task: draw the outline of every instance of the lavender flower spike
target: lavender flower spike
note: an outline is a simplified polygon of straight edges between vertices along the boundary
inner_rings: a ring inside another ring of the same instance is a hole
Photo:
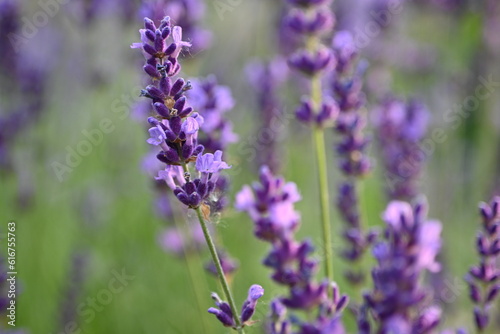
[[[363,83],[363,73],[364,67],[358,56],[356,49],[353,35],[347,31],[339,31],[334,36],[332,45],[338,64],[332,76],[331,88],[338,105],[339,113],[334,130],[340,137],[340,141],[336,146],[336,152],[339,158],[339,168],[346,178],[338,187],[337,207],[345,225],[343,236],[347,246],[342,253],[344,259],[351,264],[344,274],[352,285],[360,285],[365,279],[366,273],[358,265],[366,252],[373,243],[377,234],[373,231],[364,231],[359,211],[359,203],[357,189],[357,184],[359,180],[369,173],[372,167],[366,152],[369,142],[364,133],[366,125],[366,116],[361,109],[365,101],[365,97],[362,91]]]
[[[210,202],[209,198],[216,186],[216,182],[220,171],[232,167],[222,160],[222,151],[202,155],[204,149],[203,145],[199,145],[197,140],[199,131],[204,122],[204,118],[193,110],[189,105],[185,93],[193,87],[181,77],[173,78],[180,72],[181,68],[178,58],[183,47],[189,47],[191,43],[182,41],[182,28],[178,26],[172,26],[170,17],[163,18],[158,28],[150,18],[144,18],[144,29],[140,29],[141,43],[133,43],[131,48],[141,48],[146,59],[146,63],[143,69],[151,77],[150,84],[141,91],[141,95],[151,100],[151,106],[158,116],[148,118],[148,122],[154,127],[149,130],[151,137],[148,142],[155,146],[160,146],[162,150],[157,155],[157,159],[166,164],[167,168],[159,173],[158,178],[164,180],[170,188],[174,188],[173,192],[177,199],[187,207],[195,211],[206,242],[216,269],[217,275],[228,303],[222,303],[216,298],[218,309],[210,309],[224,325],[232,327],[242,334],[244,325],[238,316],[238,310],[232,296],[225,274],[206,220],[209,213],[206,209],[210,207]],[[191,175],[188,165],[194,161],[199,175]],[[183,177],[179,175],[182,167]]]
[[[243,304],[240,318],[241,326],[250,325],[250,320],[254,313],[257,302],[264,294],[264,289],[259,285],[252,285],[249,290],[247,300]],[[215,293],[212,293],[212,298],[215,301],[217,308],[212,307],[208,309],[208,312],[215,315],[220,322],[225,326],[235,328],[236,321],[234,320],[234,316],[229,304],[221,300],[219,296]]]
[[[423,104],[416,100],[412,100],[408,102],[392,97],[386,97],[379,106],[372,112],[372,121],[375,127],[378,139],[381,149],[386,172],[387,188],[387,192],[390,199],[411,200],[418,194],[417,182],[426,158],[425,154],[421,149],[419,145],[427,130],[427,126],[429,118],[429,112]]]
[[[480,265],[471,267],[466,279],[469,285],[470,291],[470,298],[476,305],[474,309],[474,318],[476,326],[479,332],[483,332],[489,324],[490,320],[490,309],[497,299],[500,293],[500,196],[497,196],[492,199],[490,204],[484,203],[480,203],[480,212],[482,219],[482,228],[477,237],[476,247],[480,258]]]
[[[324,98],[322,84],[325,74],[335,67],[336,61],[332,51],[322,43],[322,37],[333,32],[335,19],[333,13],[329,7],[331,1],[307,0],[298,0],[294,1],[288,0],[289,8],[287,15],[284,21],[290,31],[303,40],[303,47],[295,51],[288,59],[289,66],[302,73],[308,78],[310,86],[308,97],[304,99],[302,104],[296,112],[297,118],[301,121],[310,125],[315,155],[319,188],[319,203],[321,215],[321,225],[323,248],[323,259],[325,275],[329,281],[333,279],[333,256],[331,236],[330,202],[328,184],[328,170],[325,146],[324,127],[332,126],[338,114],[336,104],[332,99]]]
[[[300,199],[295,183],[286,183],[283,178],[273,176],[268,167],[263,166],[260,173],[260,183],[254,183],[251,187],[247,186],[237,195],[236,208],[242,211],[246,211],[255,223],[255,233],[258,238],[270,242],[272,246],[271,250],[262,263],[273,270],[272,279],[279,284],[287,286],[289,290],[289,295],[279,297],[271,303],[270,333],[291,333],[292,327],[297,327],[300,333],[328,333],[337,334],[344,333],[339,318],[340,313],[347,303],[347,296],[341,296],[335,284],[326,280],[319,283],[313,279],[318,268],[317,262],[311,257],[315,247],[308,240],[299,242],[294,239],[294,235],[300,223],[300,218],[294,207],[294,203]],[[292,314],[289,319],[285,319],[286,308],[296,311],[304,311],[311,315],[316,311],[317,317],[308,321],[300,321]]]
[[[440,267],[436,260],[441,244],[440,236],[441,226],[439,222],[426,220],[427,207],[425,202],[420,202],[413,207],[406,202],[392,201],[382,216],[387,225],[384,235],[385,239],[374,246],[373,251],[377,264],[372,273],[374,288],[372,292],[365,294],[365,301],[359,321],[361,333],[372,333],[366,311],[370,309],[378,328],[373,332],[382,333],[430,333],[438,326],[441,310],[435,306],[426,304],[427,291],[421,286],[420,281],[422,274],[426,271],[438,271]]]

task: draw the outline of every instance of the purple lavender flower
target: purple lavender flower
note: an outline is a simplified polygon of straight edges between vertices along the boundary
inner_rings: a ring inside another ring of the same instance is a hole
[[[143,70],[152,78],[152,84],[143,89],[141,94],[152,100],[152,107],[157,113],[159,119],[151,117],[147,120],[153,127],[149,130],[151,137],[147,142],[153,145],[160,146],[162,150],[157,156],[159,160],[169,165],[184,165],[196,159],[197,155],[203,151],[203,146],[197,143],[197,132],[204,119],[187,106],[185,92],[191,88],[190,83],[179,77],[173,82],[171,78],[180,71],[181,67],[177,59],[182,48],[191,44],[182,40],[182,29],[178,26],[171,26],[169,17],[165,17],[157,29],[152,20],[145,18],[145,29],[140,29],[142,43],[133,43],[132,48],[141,48],[147,60]]]
[[[231,168],[222,159],[222,151],[218,151],[213,154],[209,153],[198,156],[196,163],[196,167],[200,174],[200,177],[191,181],[188,176],[184,182],[178,182],[174,192],[178,200],[190,208],[196,209],[205,202],[214,190],[218,176],[220,170]],[[165,180],[170,186],[176,184],[173,180],[174,176],[179,174],[179,170],[171,167],[164,170],[160,177]]]
[[[441,225],[438,221],[426,221],[427,207],[423,201],[413,207],[406,202],[392,201],[387,208],[382,216],[387,225],[384,234],[384,240],[376,244],[373,249],[373,254],[378,263],[372,271],[372,276],[374,287],[372,292],[365,294],[365,311],[358,320],[363,333],[371,333],[366,311],[370,308],[377,325],[376,333],[429,333],[438,325],[441,311],[436,306],[428,306],[426,300],[429,294],[420,283],[421,276],[426,271],[436,272],[441,268],[435,260],[441,245],[440,235]]]
[[[188,96],[192,106],[198,113],[204,117],[204,122],[202,126],[203,136],[199,141],[204,145],[207,152],[214,152],[218,150],[224,150],[228,144],[235,142],[238,137],[232,131],[233,124],[225,118],[225,114],[234,107],[234,101],[231,94],[231,90],[226,86],[218,85],[217,78],[213,75],[203,79],[196,79],[192,80],[193,89],[189,92]]]
[[[425,153],[420,149],[419,145],[426,132],[429,118],[429,113],[425,106],[416,100],[412,100],[407,103],[399,99],[391,97],[386,97],[380,106],[373,111],[373,122],[382,151],[382,155],[386,171],[387,189],[387,193],[391,199],[395,199],[410,200],[418,194],[417,182],[426,158]]]
[[[476,247],[480,258],[480,265],[471,267],[466,279],[469,285],[470,291],[470,297],[475,305],[474,312],[474,318],[476,326],[479,332],[483,332],[490,322],[490,310],[494,303],[500,293],[500,197],[497,196],[492,199],[490,204],[485,203],[481,203],[479,207],[482,220],[482,228],[477,237]]]
[[[284,20],[284,24],[292,34],[303,39],[306,45],[302,48],[298,48],[289,56],[288,61],[289,66],[302,73],[308,77],[312,82],[320,82],[321,78],[331,70],[335,68],[337,61],[331,49],[322,44],[321,40],[323,36],[332,32],[334,27],[335,21],[334,16],[328,5],[331,1],[314,1],[301,0],[297,1],[287,1],[291,6]],[[320,128],[333,125],[338,113],[338,109],[336,104],[333,100],[324,99],[320,96],[321,100],[313,101],[313,95],[321,92],[321,88],[317,89],[312,83],[311,88],[311,96],[304,99],[296,112],[297,119],[305,123],[311,123]]]
[[[206,11],[204,2],[200,0],[144,0],[140,11],[141,17],[150,17],[156,22],[161,20],[167,12],[171,18],[171,21],[182,28],[185,35],[192,45],[192,53],[198,53],[208,48],[211,43],[212,35],[210,31],[203,29],[200,25]]]
[[[256,95],[256,110],[258,110],[258,119],[260,120],[259,131],[269,133],[268,138],[258,149],[259,153],[257,154],[259,166],[265,164],[274,172],[278,172],[280,165],[280,155],[278,151],[278,140],[281,135],[275,125],[278,120],[282,118],[284,112],[283,107],[278,95],[279,88],[286,78],[288,74],[288,68],[285,61],[281,57],[278,57],[266,63],[257,61],[253,61],[246,66],[245,71],[254,90]]]
[[[330,85],[339,110],[339,114],[335,126],[335,131],[340,137],[340,142],[336,144],[336,151],[339,158],[339,167],[347,179],[340,183],[337,200],[337,207],[342,218],[346,225],[343,235],[347,245],[346,249],[342,252],[344,259],[353,264],[346,270],[345,275],[351,284],[359,285],[365,280],[365,272],[356,266],[361,260],[366,251],[374,241],[376,237],[375,231],[363,231],[360,215],[356,181],[371,171],[371,164],[365,152],[370,141],[365,136],[364,132],[366,125],[365,115],[361,111],[365,98],[362,89],[362,65],[358,59],[358,54],[354,42],[354,38],[349,31],[338,31],[333,38],[332,47],[337,63],[337,67],[332,73]]]
[[[264,265],[273,269],[272,279],[276,282],[289,288],[289,296],[281,297],[271,303],[271,314],[269,327],[271,333],[291,333],[292,322],[285,319],[286,309],[307,311],[318,310],[316,320],[309,322],[301,321],[295,318],[292,325],[300,329],[300,333],[344,333],[343,328],[338,318],[341,310],[347,305],[347,296],[340,296],[338,289],[334,283],[326,281],[318,283],[313,280],[317,269],[317,263],[311,256],[314,249],[310,241],[299,242],[294,239],[294,235],[299,225],[299,215],[294,209],[293,203],[301,199],[294,183],[286,183],[283,178],[273,176],[268,167],[263,166],[260,173],[260,183],[256,183],[251,186],[246,186],[238,193],[235,206],[238,210],[247,212],[255,224],[255,233],[257,237],[271,243],[272,249],[264,260]]]
[[[50,62],[45,63],[46,58],[42,53],[37,62],[33,62],[29,55],[33,54],[35,43],[27,43],[21,30],[21,2],[8,0],[0,0],[0,45],[2,56],[0,60],[0,88],[2,99],[10,102],[4,103],[0,109],[0,170],[11,170],[11,161],[10,150],[13,143],[32,124],[37,120],[45,105],[45,83],[48,77],[47,73],[52,63]],[[43,62],[43,66],[38,65]]]
[[[247,300],[243,303],[242,310],[240,318],[240,322],[244,325],[248,325],[250,320],[254,313],[257,302],[264,294],[264,289],[259,285],[252,285],[249,290]],[[224,302],[220,298],[216,293],[212,293],[212,298],[215,302],[217,308],[212,307],[208,309],[208,312],[214,314],[217,318],[223,325],[227,327],[231,327],[235,328],[235,322],[233,313],[228,303]]]

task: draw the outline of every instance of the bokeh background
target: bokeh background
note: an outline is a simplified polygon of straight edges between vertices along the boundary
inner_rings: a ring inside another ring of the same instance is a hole
[[[141,52],[129,48],[131,43],[139,41],[138,29],[142,27],[142,2],[117,0],[95,1],[74,0],[57,2],[52,9],[41,5],[51,1],[1,0],[0,5],[1,62],[0,139],[2,162],[0,173],[0,231],[5,234],[8,221],[17,222],[18,307],[16,328],[35,334],[78,333],[201,333],[202,315],[211,326],[207,333],[227,333],[211,315],[199,313],[185,261],[161,248],[157,240],[167,223],[154,213],[155,193],[150,177],[141,168],[142,159],[148,151],[145,116],[134,111],[143,81]],[[464,99],[473,96],[482,79],[500,82],[500,7],[497,1],[429,0],[399,1],[403,9],[386,24],[376,20],[379,0],[337,0],[334,5],[340,27],[359,31],[360,39],[369,20],[382,26],[361,51],[369,66],[365,84],[368,96],[367,113],[387,91],[404,97],[417,96],[425,102],[432,114],[430,130],[443,129],[447,139],[431,148],[420,185],[430,204],[430,216],[443,222],[442,273],[427,279],[440,281],[436,298],[446,311],[442,326],[473,328],[472,307],[463,277],[468,267],[477,261],[474,244],[479,221],[476,205],[500,191],[500,83],[493,86],[491,95],[461,115],[455,128],[443,116],[451,110],[465,110]],[[225,160],[232,164],[230,200],[239,189],[256,178],[259,163],[249,151],[258,151],[263,144],[258,138],[261,114],[256,108],[256,98],[244,68],[255,59],[271,59],[279,50],[277,32],[283,1],[218,0],[206,1],[199,25],[211,33],[211,42],[202,49],[184,53],[183,74],[187,79],[216,73],[220,84],[230,86],[236,105],[228,115],[240,140],[230,147]],[[288,114],[278,138],[283,176],[297,184],[304,198],[297,206],[303,219],[299,237],[310,237],[316,244],[320,243],[317,187],[309,132],[291,116],[301,95],[300,78],[291,75],[282,86],[283,110]],[[239,305],[246,297],[247,287],[256,282],[267,289],[254,317],[259,322],[247,331],[260,334],[269,301],[282,290],[269,280],[269,270],[260,264],[269,246],[253,237],[251,220],[230,207],[214,225],[226,249],[240,262],[231,283]],[[384,172],[375,141],[369,151],[375,165],[373,173],[363,181],[361,197],[363,214],[371,226],[381,225],[380,214],[386,204]],[[72,166],[57,174],[54,163],[65,163],[68,153],[86,139],[82,132],[99,129],[103,120],[111,130]],[[105,305],[90,306],[119,272],[132,276]],[[340,179],[333,148],[336,138],[328,132],[331,192]],[[198,278],[208,286],[203,309],[213,306],[208,292],[219,289],[215,280],[200,269]],[[339,217],[334,216],[335,250],[341,246]],[[344,293],[351,292],[339,273],[336,279]],[[340,273],[344,265],[337,257],[334,270]],[[199,263],[208,261],[208,252],[201,253]],[[4,315],[0,320],[0,327],[8,328]],[[17,26],[17,37],[6,34]],[[350,333],[354,332],[352,321],[347,318]],[[1,254],[6,255],[4,239]]]

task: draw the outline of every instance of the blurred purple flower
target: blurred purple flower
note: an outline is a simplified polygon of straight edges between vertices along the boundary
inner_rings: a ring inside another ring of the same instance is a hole
[[[262,62],[255,60],[249,63],[245,68],[245,72],[252,87],[256,95],[256,110],[258,113],[257,117],[259,120],[259,131],[264,131],[271,132],[268,139],[265,144],[259,147],[257,157],[259,166],[264,164],[268,165],[272,172],[278,172],[280,164],[280,155],[278,151],[278,140],[281,135],[274,123],[282,118],[284,111],[283,104],[278,95],[280,87],[288,75],[288,67],[285,60],[280,57],[276,57],[268,62]]]
[[[500,294],[500,196],[495,196],[490,203],[480,203],[480,212],[482,220],[482,228],[478,234],[476,243],[476,247],[480,260],[480,264],[476,266],[471,267],[466,278],[469,285],[471,299],[475,305],[474,312],[474,316],[476,327],[479,332],[483,332],[490,323],[490,310]]]
[[[426,220],[427,207],[426,203],[421,201],[413,207],[409,203],[398,201],[392,201],[382,215],[387,224],[384,234],[384,239],[374,246],[373,251],[377,264],[372,271],[372,277],[374,285],[373,291],[365,294],[365,307],[371,310],[377,327],[375,332],[386,333],[429,333],[438,325],[440,318],[440,309],[434,306],[427,307],[426,302],[427,292],[421,284],[421,276],[427,271],[434,271],[439,270],[439,265],[436,260],[441,244],[440,236],[441,232],[441,226],[439,222]],[[360,328],[364,328],[364,332],[369,333],[369,324],[362,313],[359,319]]]
[[[407,103],[401,100],[392,97],[388,97],[372,112],[372,119],[381,149],[387,178],[386,188],[390,199],[412,200],[418,193],[417,182],[427,156],[419,145],[427,130],[429,119],[429,112],[423,104],[416,100],[412,100]]]
[[[294,207],[294,203],[300,200],[300,196],[294,183],[286,183],[284,179],[273,175],[265,165],[260,172],[260,183],[255,183],[251,186],[246,186],[238,193],[235,206],[238,210],[247,212],[255,224],[255,233],[257,237],[271,243],[272,249],[262,263],[273,270],[272,279],[276,282],[289,288],[289,295],[285,297],[280,297],[272,302],[269,328],[271,333],[291,333],[292,324],[300,329],[300,333],[323,333],[322,329],[327,328],[333,330],[324,332],[333,334],[344,333],[342,324],[338,320],[339,313],[347,305],[347,297],[340,295],[337,287],[331,282],[316,283],[313,279],[317,269],[317,262],[311,258],[314,248],[310,241],[297,242],[293,237],[299,225],[299,216]],[[318,310],[317,316],[314,320],[300,321],[294,316],[291,321],[285,319],[286,308],[305,311]]]

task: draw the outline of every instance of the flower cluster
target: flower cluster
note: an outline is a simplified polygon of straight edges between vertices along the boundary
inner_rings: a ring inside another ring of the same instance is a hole
[[[246,185],[238,194],[236,200],[236,209],[247,212],[255,224],[255,236],[272,244],[272,249],[264,261],[264,265],[273,269],[272,277],[274,281],[289,288],[289,296],[277,298],[271,305],[271,333],[290,333],[292,324],[300,329],[300,333],[325,333],[325,328],[336,328],[336,330],[328,333],[342,333],[342,326],[338,320],[339,313],[347,303],[347,296],[340,296],[338,289],[334,283],[326,281],[318,283],[313,280],[317,269],[317,262],[311,256],[314,249],[310,241],[299,242],[294,239],[294,235],[300,223],[300,216],[294,209],[294,203],[300,200],[300,196],[294,183],[286,183],[283,178],[273,176],[268,167],[262,167],[260,174],[260,183],[256,183],[251,187]],[[316,320],[309,322],[296,320],[285,319],[286,309],[301,310],[309,312],[317,311]]]
[[[386,172],[385,178],[388,182],[387,192],[391,199],[407,200],[411,200],[419,193],[417,185],[418,178],[421,172],[424,163],[426,159],[425,153],[420,149],[419,145],[427,130],[427,126],[429,118],[429,113],[427,109],[423,104],[416,100],[412,100],[407,103],[399,99],[392,97],[386,97],[382,103],[373,112],[373,122],[381,148]]]
[[[266,138],[262,146],[258,148],[259,152],[257,156],[259,166],[266,164],[274,172],[278,171],[280,167],[280,155],[278,151],[278,140],[281,134],[278,127],[274,124],[281,119],[284,113],[282,105],[278,95],[279,88],[286,78],[288,73],[288,69],[284,60],[280,57],[278,57],[268,62],[264,62],[254,61],[247,65],[246,72],[250,83],[256,95],[256,105],[259,112],[258,117],[261,121],[259,130]]]
[[[230,88],[226,86],[218,85],[217,78],[213,75],[207,76],[209,77],[192,80],[193,89],[189,91],[188,95],[191,105],[204,119],[201,129],[203,134],[199,139],[199,143],[205,147],[205,151],[212,153],[218,150],[222,150],[226,149],[227,145],[236,142],[239,137],[232,132],[233,126],[231,122],[225,118],[225,114],[234,107],[234,101],[232,97]]]
[[[160,171],[158,178],[164,180],[170,188],[174,189],[174,193],[178,199],[189,208],[198,208],[209,196],[214,190],[219,170],[230,168],[227,164],[221,160],[222,151],[202,155],[204,148],[197,140],[199,130],[205,119],[197,113],[193,112],[193,108],[187,105],[187,99],[184,93],[190,89],[192,85],[181,78],[170,79],[178,74],[181,68],[178,58],[183,46],[190,46],[190,43],[182,41],[182,28],[178,26],[171,26],[169,17],[165,17],[157,29],[152,20],[145,18],[145,29],[140,30],[142,43],[133,43],[132,48],[141,48],[147,60],[143,70],[152,78],[152,83],[142,90],[142,95],[152,100],[152,108],[157,112],[157,117],[149,117],[148,121],[152,126],[149,130],[150,138],[146,141],[152,145],[161,147],[161,151],[157,155],[158,160],[166,164],[165,170]],[[191,180],[189,173],[183,169],[190,162],[196,161],[196,167],[202,177]]]
[[[142,17],[151,17],[155,22],[163,19],[163,13],[169,13],[172,22],[183,28],[183,31],[186,37],[192,44],[191,52],[197,53],[209,47],[211,43],[212,35],[210,31],[204,29],[200,26],[200,22],[203,18],[205,13],[205,5],[203,1],[199,0],[143,0],[141,6],[141,10],[140,10]]]
[[[470,297],[476,305],[474,309],[474,314],[476,326],[479,332],[483,332],[489,323],[489,314],[492,307],[500,292],[500,197],[497,196],[492,199],[491,204],[483,203],[480,204],[480,211],[482,219],[482,230],[478,233],[476,246],[480,259],[480,265],[471,267],[469,274],[466,278],[468,282],[470,290]]]
[[[366,175],[371,169],[371,164],[365,152],[369,142],[364,133],[366,125],[365,115],[361,111],[365,101],[365,97],[362,91],[363,83],[363,64],[360,62],[353,35],[347,31],[338,31],[333,38],[332,48],[337,61],[337,65],[331,76],[331,90],[339,108],[339,114],[334,129],[340,137],[340,142],[336,144],[336,152],[339,159],[339,166],[346,178],[339,186],[337,204],[341,216],[346,225],[343,235],[348,247],[341,253],[347,261],[357,264],[375,239],[377,234],[373,231],[363,232],[359,211],[359,204],[356,186],[356,180]],[[360,269],[350,265],[345,274],[351,284],[362,284],[366,274]]]
[[[26,43],[22,36],[22,2],[10,0],[0,0],[0,46],[2,53],[0,61],[0,87],[2,101],[6,101],[0,105],[0,170],[12,170],[10,150],[13,143],[32,124],[37,120],[45,105],[45,90],[49,72],[53,62],[44,63],[46,57],[41,54],[35,63],[32,59],[34,43]],[[60,171],[54,167],[57,176]],[[54,36],[50,36],[53,40],[57,40]]]
[[[248,296],[243,305],[241,310],[240,321],[243,325],[249,324],[249,322],[255,311],[258,299],[260,299],[264,294],[264,289],[259,285],[252,285],[248,292]],[[208,312],[214,314],[217,318],[224,326],[229,327],[235,328],[236,322],[234,318],[234,315],[228,303],[221,300],[219,296],[215,293],[212,293],[212,298],[215,302],[217,308],[212,307],[208,309]]]
[[[428,306],[426,299],[430,295],[421,285],[420,281],[425,271],[437,272],[441,267],[435,260],[441,246],[440,234],[442,225],[437,221],[426,221],[427,207],[423,201],[412,207],[409,203],[398,201],[391,201],[382,216],[387,225],[384,234],[384,239],[374,246],[373,251],[377,264],[372,271],[372,276],[374,287],[372,292],[365,294],[365,300],[364,311],[371,310],[377,325],[376,333],[429,333],[438,325],[441,313],[440,309],[435,306]],[[370,326],[366,313],[361,312],[359,320],[360,333],[371,333]]]
[[[364,93],[362,91],[363,79],[362,81],[363,67],[358,61],[358,54],[356,50],[352,34],[346,31],[340,31],[335,36],[333,40],[333,48],[335,56],[337,60],[337,67],[333,73],[331,86],[340,111],[334,130],[342,136],[340,143],[335,147],[340,158],[340,168],[346,176],[358,177],[366,175],[371,169],[370,162],[364,153],[369,141],[364,135],[363,131],[366,126],[366,120],[364,115],[359,111],[365,101]]]
[[[314,81],[318,81],[322,76],[330,70],[335,67],[336,60],[331,50],[321,43],[321,38],[326,34],[333,30],[335,19],[333,14],[329,7],[331,0],[322,0],[322,1],[310,0],[298,1],[290,0],[287,2],[292,6],[284,20],[286,26],[295,36],[299,36],[305,40],[305,47],[297,50],[289,57],[288,62],[289,66],[309,77]],[[333,99],[329,98],[319,100],[312,95],[317,93],[315,87],[311,87],[311,97],[303,97],[300,105],[296,111],[297,119],[305,123],[312,123],[319,127],[332,126],[335,119],[338,113],[338,107]]]

